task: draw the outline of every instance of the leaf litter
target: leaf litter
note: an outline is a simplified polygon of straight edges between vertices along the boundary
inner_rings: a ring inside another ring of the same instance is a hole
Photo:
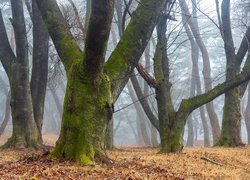
[[[232,148],[186,148],[180,153],[158,154],[158,148],[128,147],[118,147],[111,151],[106,152],[114,163],[110,164],[97,164],[93,166],[84,166],[71,162],[58,159],[47,159],[48,150],[36,152],[29,150],[24,150],[20,151],[14,150],[0,150],[0,179],[69,179],[125,179],[129,180],[136,179],[216,179],[250,179],[250,147]]]

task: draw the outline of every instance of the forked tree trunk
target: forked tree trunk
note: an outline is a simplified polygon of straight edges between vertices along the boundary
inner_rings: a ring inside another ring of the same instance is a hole
[[[240,88],[238,87],[225,93],[225,97],[223,113],[222,126],[221,135],[216,145],[221,146],[239,146],[243,144],[241,140],[241,114],[240,107],[241,101]],[[224,46],[226,57],[227,62],[226,69],[226,80],[228,81],[232,79],[236,75],[240,72],[240,63],[239,63],[235,52],[235,48],[232,36],[231,24],[230,13],[230,1],[223,0],[221,8],[222,10],[222,16],[223,30]]]
[[[13,132],[11,137],[3,147],[15,147],[19,148],[32,147],[38,147],[42,143],[39,137],[39,133],[33,114],[33,109],[31,95],[30,91],[29,76],[28,45],[26,37],[26,30],[24,17],[23,10],[23,5],[22,1],[16,1],[12,0],[11,3],[13,18],[14,29],[15,33],[16,47],[16,58],[15,56],[7,43],[8,52],[12,58],[10,62],[7,62],[12,64],[11,65],[7,64],[3,61],[4,66],[10,81],[11,99],[11,106],[13,126]],[[4,26],[2,19],[0,23]],[[4,58],[8,59],[7,57]]]
[[[167,56],[167,44],[166,31],[167,27],[166,20],[162,17],[160,21],[157,26],[157,43],[154,58],[154,71],[155,77],[158,83],[156,89],[156,96],[158,111],[159,126],[159,130],[161,142],[161,147],[160,152],[174,152],[179,150],[180,146],[181,133],[184,127],[182,129],[178,129],[175,125],[175,111],[172,102],[171,93],[170,88],[171,90],[171,84],[169,80],[170,71],[169,70],[169,60]]]
[[[58,141],[52,155],[75,161],[84,164],[94,164],[94,157],[99,157],[103,155],[103,151],[104,135],[106,128],[107,121],[112,113],[112,104],[118,97],[128,80],[131,73],[143,52],[158,19],[161,13],[166,0],[159,1],[155,0],[142,0],[136,11],[137,15],[132,18],[128,27],[116,48],[104,66],[104,60],[107,42],[112,18],[114,1],[100,1],[96,0],[92,1],[92,11],[89,22],[86,38],[84,56],[77,46],[74,39],[67,28],[56,2],[56,1],[49,0],[37,1],[39,8],[42,13],[58,53],[61,58],[65,68],[68,80],[64,104],[64,108],[61,133]],[[131,49],[137,49],[137,51],[131,51]],[[144,5],[150,6],[146,9]]]

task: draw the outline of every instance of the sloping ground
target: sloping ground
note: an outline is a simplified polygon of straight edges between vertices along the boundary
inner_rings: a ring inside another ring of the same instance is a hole
[[[157,149],[132,147],[120,147],[108,152],[109,157],[115,162],[110,165],[105,164],[92,166],[82,166],[69,162],[58,160],[50,160],[44,155],[26,151],[16,151],[6,150],[0,151],[0,179],[73,179],[154,179],[243,179],[250,180],[250,147],[234,148],[207,148],[203,149],[199,148],[185,148],[182,153],[174,154],[157,154]]]

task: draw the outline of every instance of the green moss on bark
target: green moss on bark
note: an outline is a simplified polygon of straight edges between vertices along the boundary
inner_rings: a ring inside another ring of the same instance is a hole
[[[88,75],[85,70],[81,68],[81,61],[73,65],[68,78],[69,79],[64,102],[64,110],[62,120],[62,127],[59,139],[54,150],[50,155],[54,157],[61,157],[86,165],[93,164],[96,157],[104,155],[104,138],[109,109],[112,103],[110,82],[108,77],[102,73],[94,80],[90,77]]]

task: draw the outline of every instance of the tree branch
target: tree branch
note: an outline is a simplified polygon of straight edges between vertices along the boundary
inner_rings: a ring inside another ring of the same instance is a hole
[[[77,44],[68,27],[58,6],[56,1],[54,0],[36,0],[37,4],[42,15],[44,21],[48,29],[50,35],[56,48],[57,52],[63,63],[65,68],[66,72],[69,72],[70,69],[72,64],[77,61],[81,61],[83,60],[83,56],[82,52]]]
[[[157,22],[164,9],[165,2],[170,2],[167,0],[141,0],[141,2],[138,6],[136,10],[132,15],[131,20],[121,38],[121,39],[116,48],[112,53],[108,61],[105,63],[104,70],[110,78],[112,83],[112,91],[113,99],[116,100],[119,95],[126,84],[133,70],[137,64],[144,50],[147,45],[150,38]]]
[[[152,87],[156,88],[157,84],[157,83],[154,77],[151,76],[144,68],[141,64],[142,63],[138,63],[136,66],[136,68],[139,73],[147,83],[150,87]]]
[[[94,77],[100,72],[102,68],[105,61],[105,57],[107,44],[109,36],[114,8],[114,0],[107,0],[103,1],[97,0],[92,0],[91,7],[91,14],[88,26],[86,41],[85,43],[84,58],[86,64],[86,68],[89,73]]]
[[[206,93],[196,96],[192,98],[186,99],[182,101],[179,109],[188,109],[189,114],[190,113],[197,108],[211,101],[217,97],[234,88],[250,79],[250,55],[249,55],[245,65],[241,73],[236,76],[232,79],[224,82],[224,83],[218,85],[211,90]]]
[[[13,51],[9,42],[5,26],[1,10],[0,11],[0,37],[1,41],[0,46],[0,58],[4,68],[8,76],[10,75],[10,70],[12,62],[14,62],[15,59],[16,61],[16,57]]]

